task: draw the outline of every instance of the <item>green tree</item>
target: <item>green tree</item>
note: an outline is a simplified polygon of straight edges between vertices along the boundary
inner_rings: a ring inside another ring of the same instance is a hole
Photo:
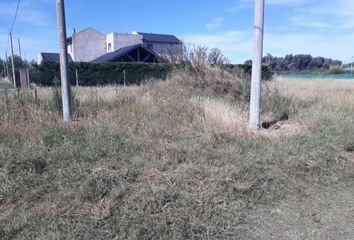
[[[4,67],[5,61],[4,60],[0,58],[0,79],[5,76],[4,74],[5,72]]]
[[[18,70],[22,68],[30,68],[31,66],[31,64],[26,60],[21,59],[19,56],[15,55],[14,56],[14,60],[15,70]],[[9,69],[12,69],[12,64],[11,57],[8,57],[7,62],[9,66]]]

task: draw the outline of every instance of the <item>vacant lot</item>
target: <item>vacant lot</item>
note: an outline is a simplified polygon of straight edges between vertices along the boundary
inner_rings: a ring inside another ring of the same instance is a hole
[[[166,81],[157,81],[130,87],[74,88],[75,121],[64,125],[58,112],[60,104],[53,89],[39,89],[18,92],[1,83],[0,102],[0,239],[265,239],[354,239],[354,81],[314,80],[310,81],[292,80],[273,81],[264,85],[262,118],[269,123],[269,128],[254,133],[247,128],[248,85],[246,80],[230,81],[229,76],[209,74],[210,80],[196,80],[187,72],[176,72]]]

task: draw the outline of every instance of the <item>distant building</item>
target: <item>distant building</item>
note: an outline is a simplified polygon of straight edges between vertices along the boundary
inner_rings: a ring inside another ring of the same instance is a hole
[[[60,56],[59,58],[59,53],[50,53],[43,52],[39,53],[37,61],[38,65],[39,64],[43,61],[46,61],[59,62]],[[69,62],[72,62],[73,61],[70,55],[69,56]]]
[[[161,55],[170,54],[181,54],[182,48],[182,41],[173,35],[158,34],[148,33],[144,33],[138,32],[140,33],[135,33],[142,37],[142,44],[152,51],[153,51]]]
[[[158,61],[158,56],[169,54],[178,55],[182,55],[182,41],[173,35],[146,33],[137,32],[127,33],[110,33],[105,35],[92,28],[87,28],[79,32],[74,33],[72,37],[68,38],[68,53],[73,61],[78,62],[97,62],[118,61],[122,62],[126,61],[130,62],[134,61],[141,62],[154,62]],[[50,56],[46,58],[42,56],[47,54],[42,52],[38,60],[39,64],[43,59],[48,60],[59,61],[59,57]]]
[[[89,62],[107,53],[106,48],[106,36],[92,28],[87,28],[77,33],[74,33],[72,37],[68,38],[68,53],[75,62]]]
[[[104,54],[104,55],[90,62],[94,63],[115,62],[148,62],[153,63],[158,62],[158,55],[154,52],[148,49],[143,45],[139,44],[136,45],[128,46],[120,48],[118,50]]]

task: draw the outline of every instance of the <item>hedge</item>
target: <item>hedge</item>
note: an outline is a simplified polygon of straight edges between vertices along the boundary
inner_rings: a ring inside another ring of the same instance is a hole
[[[76,85],[76,70],[78,71],[79,81],[79,85],[84,86],[92,86],[112,84],[124,84],[124,70],[125,72],[125,82],[127,85],[134,84],[139,84],[144,80],[151,78],[165,79],[168,73],[172,70],[173,66],[169,64],[134,63],[108,63],[98,64],[79,62],[81,63],[69,63],[69,77],[72,85]],[[53,62],[45,61],[38,65],[34,65],[31,71],[31,81],[41,85],[48,86],[52,85],[55,78],[60,79],[60,68],[59,63]]]
[[[232,71],[238,71],[241,69],[245,74],[245,75],[250,77],[252,73],[252,65],[248,64],[227,64],[226,66],[225,64],[225,69]],[[273,77],[274,72],[267,66],[262,65],[262,80],[268,81],[269,80]]]
[[[124,84],[124,71],[126,76],[125,81],[125,85],[138,84],[145,80],[154,78],[157,79],[166,79],[167,76],[176,66],[172,64],[162,63],[108,63],[96,64],[79,62],[81,63],[69,63],[69,77],[72,85],[76,84],[75,70],[78,70],[79,80],[79,85],[84,86],[92,86],[114,84]],[[31,81],[42,86],[52,86],[55,78],[60,79],[60,68],[59,63],[47,61],[43,61],[39,66],[35,64],[31,70]],[[235,65],[229,64],[224,67],[231,71],[239,69],[245,72],[246,75],[251,75],[252,65]],[[269,79],[271,75],[271,71],[267,67],[263,67],[263,74],[265,80]]]

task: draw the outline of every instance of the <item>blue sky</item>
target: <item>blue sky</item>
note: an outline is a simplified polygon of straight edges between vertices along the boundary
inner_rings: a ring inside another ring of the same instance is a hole
[[[252,54],[252,39],[254,0],[182,0],[178,1],[162,0],[143,1],[139,0],[66,0],[67,27],[69,36],[74,27],[78,30],[91,26],[103,33],[137,31],[174,34],[188,43],[220,48],[227,57],[234,63],[239,63],[251,58]],[[282,56],[289,54],[309,53],[315,56],[329,57],[349,62],[354,54],[354,0],[266,0],[264,53],[270,53],[275,56]],[[21,38],[23,53],[27,59],[36,59],[39,51],[56,52],[58,48],[58,42],[56,28],[56,19],[55,0],[21,0],[17,21],[13,33],[14,39]],[[7,35],[11,25],[17,2],[13,0],[0,0],[0,55],[2,59],[7,46]],[[18,52],[17,43],[14,51]]]

